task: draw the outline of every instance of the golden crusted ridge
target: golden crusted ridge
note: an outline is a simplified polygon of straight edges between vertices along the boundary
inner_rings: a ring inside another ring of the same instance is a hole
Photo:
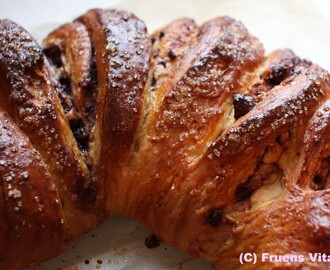
[[[98,224],[113,213],[128,216],[145,225],[164,241],[211,262],[219,269],[327,269],[326,263],[309,261],[290,263],[259,262],[255,266],[239,264],[239,254],[245,252],[304,255],[307,259],[309,252],[327,253],[330,247],[329,168],[330,145],[327,137],[330,133],[329,73],[317,65],[302,59],[289,50],[278,50],[265,57],[262,45],[242,24],[228,17],[220,17],[197,26],[194,21],[186,18],[176,20],[149,36],[145,24],[133,15],[124,11],[94,9],[52,32],[44,41],[42,50],[25,30],[7,19],[0,22],[0,147],[0,266],[9,269],[17,269],[46,260],[58,253],[71,241]],[[50,240],[54,243],[51,250],[46,247]],[[13,263],[13,255],[22,259]]]

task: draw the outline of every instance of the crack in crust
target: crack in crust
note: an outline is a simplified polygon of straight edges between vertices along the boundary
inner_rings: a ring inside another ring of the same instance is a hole
[[[265,57],[261,43],[248,32],[242,24],[228,17],[217,18],[198,26],[188,18],[176,20],[149,36],[145,24],[133,15],[124,11],[94,9],[50,33],[41,49],[25,30],[8,20],[0,21],[0,264],[1,268],[16,269],[48,259],[62,250],[68,242],[96,226],[112,213],[128,216],[144,224],[162,240],[213,263],[217,269],[253,269],[239,263],[239,254],[246,250],[257,253],[268,252],[279,255],[292,253],[308,257],[309,252],[328,252],[330,248],[329,168],[330,146],[327,137],[330,133],[329,73],[318,66],[300,58],[289,50],[278,50]],[[327,269],[327,264],[306,262],[290,264],[290,269]],[[286,263],[259,262],[254,269],[283,269],[289,267]],[[49,241],[54,243],[51,250],[46,247]],[[22,259],[13,262],[13,255]]]

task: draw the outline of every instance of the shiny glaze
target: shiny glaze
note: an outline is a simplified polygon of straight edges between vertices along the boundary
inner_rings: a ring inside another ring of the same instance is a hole
[[[51,230],[62,236],[52,252],[45,254],[38,249],[11,268],[17,268],[33,262],[40,262],[60,250],[62,245],[94,226],[112,213],[128,216],[147,226],[158,238],[191,254],[209,260],[219,269],[252,269],[250,265],[239,265],[240,252],[270,252],[277,255],[293,253],[308,256],[309,252],[328,252],[330,247],[329,172],[330,147],[327,138],[330,132],[329,73],[311,62],[301,59],[289,50],[277,50],[266,57],[260,42],[240,23],[228,17],[215,18],[198,27],[193,20],[185,18],[177,20],[149,36],[144,23],[129,12],[110,10],[92,10],[72,22],[52,32],[44,41],[44,48],[49,64],[39,47],[23,29],[8,21],[2,21],[0,29],[0,67],[1,107],[0,120],[3,128],[8,124],[16,139],[13,145],[26,140],[31,157],[22,150],[12,154],[17,160],[24,156],[42,168],[38,171],[49,185],[41,186],[39,174],[31,184],[34,188],[26,192],[27,183],[20,192],[9,190],[4,176],[0,186],[0,242],[13,244],[2,231],[13,233],[8,224],[16,222],[16,217],[9,215],[9,209],[17,207],[17,194],[26,197],[52,190],[49,205],[57,215],[51,216],[51,211],[30,220],[35,224],[47,222],[44,238],[38,240],[41,247]],[[70,121],[82,120],[88,136],[88,148],[78,151],[79,137]],[[297,262],[289,269],[327,269],[327,265],[321,263]],[[284,263],[259,262],[254,269],[284,269],[289,266]],[[237,95],[254,101],[237,114],[239,103],[234,102]],[[28,237],[26,243],[19,243],[13,253],[20,255],[30,244]],[[0,245],[0,253],[6,266],[13,260]],[[38,204],[30,202],[26,214],[17,218],[30,219],[29,215]],[[75,222],[85,224],[80,230],[76,228]],[[69,81],[71,92],[63,93]],[[53,204],[58,195],[62,204]],[[61,76],[66,76],[67,81],[61,82]],[[1,173],[8,174],[6,167]],[[64,225],[57,225],[63,219]],[[63,188],[63,180],[68,189]]]

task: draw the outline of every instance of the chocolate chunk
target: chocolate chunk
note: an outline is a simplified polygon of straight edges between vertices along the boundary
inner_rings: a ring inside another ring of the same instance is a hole
[[[71,94],[71,84],[69,78],[65,77],[61,77],[55,85],[56,85],[56,89],[55,87],[58,96],[60,100],[65,113],[67,114],[73,107],[73,102]]]
[[[145,239],[145,245],[146,247],[151,249],[154,248],[158,247],[160,244],[160,240],[158,238],[155,234],[153,234],[149,236]]]
[[[272,67],[270,72],[269,73],[265,78],[266,81],[270,84],[274,85],[278,85],[287,77],[288,73],[288,69],[284,66],[275,66],[273,67]]]
[[[247,183],[242,183],[237,186],[235,193],[235,197],[237,202],[242,202],[250,198],[255,189],[251,188],[249,181],[245,182]]]
[[[253,175],[249,176],[245,182],[239,184],[236,189],[235,193],[235,197],[237,202],[242,202],[248,200],[252,195],[254,191],[255,191],[262,186],[265,181],[267,181],[271,175],[272,174],[278,170],[277,166],[273,164],[264,164],[261,162],[259,162],[256,167],[255,172]]]
[[[166,68],[166,62],[163,60],[162,60],[158,62],[158,64],[163,65],[164,68]]]
[[[155,77],[153,75],[151,82],[151,86],[155,86],[157,81]]]
[[[95,203],[96,196],[98,191],[98,185],[93,179],[89,178],[88,179],[83,185],[79,184],[77,187],[76,193],[82,194],[81,195],[81,200],[87,203]],[[95,237],[94,233],[91,237]]]
[[[159,37],[160,39],[164,37],[165,36],[165,32],[163,29],[161,32],[160,30]]]
[[[168,55],[168,57],[172,60],[176,59],[177,56],[176,55],[172,50],[169,50]]]
[[[241,94],[238,94],[234,95],[234,100],[233,105],[234,103],[235,116],[234,116],[236,120],[241,117],[248,113],[250,111],[255,107],[256,102],[254,98],[250,96]]]
[[[61,54],[62,54],[61,50],[58,46],[54,45],[51,47],[43,50],[43,51],[50,63],[54,66],[58,68],[60,68],[62,65],[63,64],[61,58]]]
[[[222,222],[223,218],[223,214],[221,209],[219,208],[215,208],[211,210],[210,211],[207,217],[206,218],[205,223],[207,223],[214,227],[219,227]]]
[[[69,78],[65,77],[61,77],[59,80],[59,82],[61,85],[66,94],[71,95],[71,83]]]
[[[326,186],[326,178],[321,175],[317,174],[316,174],[313,179],[313,181],[316,185],[316,188],[313,189],[320,190],[321,190],[325,188]]]
[[[85,130],[84,125],[81,119],[77,119],[79,120],[74,120],[70,121],[70,127],[75,138],[79,146],[80,150],[85,151],[89,150],[88,149],[88,141],[89,137]]]

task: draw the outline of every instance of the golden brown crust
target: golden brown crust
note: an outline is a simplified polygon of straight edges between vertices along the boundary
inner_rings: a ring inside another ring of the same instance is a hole
[[[228,80],[220,75],[237,77],[235,81],[238,85],[240,78],[242,86],[249,80],[249,76],[241,78],[240,69],[245,66],[248,72],[254,70],[263,59],[262,54],[263,50],[259,42],[248,34],[245,28],[230,18],[220,18],[209,22],[202,26],[196,43],[192,45],[183,59],[176,65],[183,68],[183,74],[174,81],[174,85],[168,88],[160,106],[152,115],[147,127],[147,142],[144,142],[144,147],[131,163],[132,167],[136,168],[129,176],[129,180],[122,181],[123,185],[128,183],[130,189],[124,200],[141,201],[141,204],[131,204],[125,203],[128,212],[143,212],[145,216],[139,214],[139,219],[150,219],[156,222],[155,228],[171,228],[177,224],[163,220],[158,224],[160,220],[171,209],[170,205],[177,200],[172,200],[171,193],[177,193],[176,189],[182,180],[180,175],[184,175],[187,169],[198,160],[210,141],[211,143],[222,129],[230,112],[225,112],[222,108],[232,101],[229,89],[233,85],[233,80]],[[135,185],[140,186],[138,179],[143,179],[144,185],[149,195],[148,199],[140,193],[135,192]],[[233,59],[223,58],[222,51],[223,47],[222,40],[228,41],[232,51],[226,51]],[[234,39],[234,32],[240,36],[240,40]],[[236,89],[238,92],[244,90],[237,85]],[[226,69],[233,60],[231,69]],[[214,80],[215,84],[208,82],[209,79]],[[166,209],[159,209],[163,204]],[[141,209],[151,209],[148,211],[141,211]],[[149,165],[145,169],[145,162]],[[234,59],[236,55],[240,59]],[[177,75],[179,69],[175,69]],[[137,176],[143,172],[143,176]],[[127,190],[123,186],[121,190]]]
[[[60,83],[59,95],[68,119],[71,123],[78,120],[77,118],[81,118],[86,128],[86,132],[90,133],[95,123],[97,88],[97,83],[95,62],[93,56],[93,47],[86,28],[83,24],[76,22],[64,25],[50,33],[47,38],[43,41],[43,50],[51,65],[56,79]]]
[[[227,261],[227,269],[269,269],[328,269],[328,263],[320,262],[314,263],[308,261],[309,253],[327,253],[329,249],[329,237],[327,234],[328,229],[326,220],[329,218],[329,210],[327,206],[329,199],[329,192],[325,190],[315,192],[305,191],[296,186],[291,186],[283,195],[276,200],[260,208],[238,214],[240,224],[234,229],[233,238],[235,245],[231,245],[230,249],[225,250],[218,260],[216,264],[220,270]],[[295,262],[287,263],[283,262],[267,263],[259,263],[256,265],[250,265],[240,266],[239,261],[235,259],[240,253],[247,250],[259,254],[266,253],[278,255],[303,255],[307,260],[303,262]]]
[[[11,119],[7,113],[0,109],[0,123],[1,127],[0,134],[0,154],[2,158],[0,161],[1,193],[2,197],[1,209],[2,217],[1,221],[2,227],[0,241],[0,246],[3,247],[0,251],[0,263],[1,269],[15,269],[33,263],[36,257],[42,260],[47,259],[62,251],[64,241],[66,237],[66,224],[57,190],[53,183],[50,175],[46,166],[42,160],[38,152],[34,149],[29,140],[19,129]]]
[[[117,181],[117,189],[111,192],[116,196],[112,205],[115,212],[127,215],[145,224],[163,240],[192,254],[210,260],[221,269],[239,269],[239,254],[234,250],[248,250],[253,240],[253,229],[249,229],[251,241],[246,245],[236,238],[237,228],[246,224],[242,215],[261,214],[264,208],[268,215],[287,219],[280,209],[268,209],[270,203],[278,204],[281,200],[294,209],[284,190],[297,184],[298,176],[293,173],[299,172],[299,152],[306,124],[316,110],[329,96],[329,74],[319,67],[301,59],[288,50],[276,51],[264,60],[262,47],[241,25],[227,18],[221,18],[210,22],[201,28],[197,38],[173,69],[162,75],[171,79],[170,83],[166,84],[166,78],[152,90],[160,93],[155,100],[150,94],[145,102],[152,101],[144,128],[140,133],[139,151],[131,157],[127,173],[119,179],[112,178],[108,181]],[[294,225],[281,232],[269,230],[263,232],[268,240],[259,244],[267,244],[273,236],[279,239],[272,248],[264,250],[283,255],[286,242],[279,240],[287,236],[289,242],[294,243],[289,229],[299,225],[299,220],[290,220]],[[234,119],[233,97],[237,94],[253,95],[257,103],[252,111],[238,119]],[[266,262],[255,267],[279,269],[284,266]],[[249,219],[247,226],[261,227],[265,221]],[[300,251],[307,256],[310,245],[300,246]],[[210,43],[205,42],[208,29],[213,36]],[[291,267],[310,267],[310,263],[301,263]],[[283,168],[291,158],[294,165]],[[323,247],[312,251],[324,252]],[[285,252],[296,252],[292,247]],[[324,267],[321,262],[316,268]],[[259,255],[263,249],[257,249]],[[218,78],[216,72],[222,73]]]
[[[60,251],[67,242],[95,226],[111,213],[126,215],[144,224],[164,241],[211,262],[219,269],[329,269],[328,265],[321,262],[313,263],[308,260],[289,264],[269,261],[240,265],[239,258],[241,252],[254,252],[259,256],[264,252],[280,255],[290,254],[308,256],[309,252],[327,253],[330,248],[330,193],[330,145],[327,138],[330,133],[330,74],[311,62],[301,59],[289,50],[278,50],[265,57],[262,45],[242,24],[228,17],[215,18],[199,27],[190,19],[179,19],[148,36],[145,24],[133,15],[123,11],[96,9],[89,12],[52,32],[43,42],[45,57],[40,48],[24,30],[10,21],[0,21],[0,138],[4,144],[0,151],[0,266],[16,268],[46,259]],[[29,182],[17,177],[8,182],[5,176],[11,174],[20,175],[28,170]],[[40,224],[47,225],[37,243],[34,237]],[[15,238],[14,224],[18,226],[19,235],[28,233],[30,237]],[[53,249],[45,250],[48,241],[54,241]],[[20,197],[23,211],[15,212]],[[12,265],[13,256],[19,256],[23,259]],[[44,210],[36,215],[32,215],[41,204]],[[22,221],[32,223],[30,230],[22,225]],[[23,251],[34,247],[28,257]],[[36,194],[44,200],[32,200]],[[4,137],[11,137],[11,145]],[[9,166],[2,166],[2,160]]]
[[[98,183],[91,179],[86,165],[79,151],[63,112],[48,70],[48,64],[41,49],[25,30],[8,20],[2,20],[0,24],[1,47],[0,68],[0,85],[1,89],[0,104],[18,126],[28,137],[34,148],[40,155],[41,159],[47,166],[48,171],[59,192],[64,214],[67,232],[64,236],[66,241],[72,239],[96,226],[102,218],[103,212],[99,207],[96,208],[98,198],[97,195]],[[41,189],[42,185],[37,185],[36,190]]]
[[[131,149],[131,145],[134,140],[136,130],[140,119],[149,69],[150,53],[150,41],[148,38],[145,24],[130,13],[120,11],[98,10],[93,10],[77,19],[86,26],[94,43],[98,82],[97,117],[91,154],[93,166],[98,175],[103,178],[115,178],[118,170],[120,172]],[[104,189],[107,193],[108,203],[112,200],[109,188],[106,184]],[[114,157],[109,159],[109,156]]]

